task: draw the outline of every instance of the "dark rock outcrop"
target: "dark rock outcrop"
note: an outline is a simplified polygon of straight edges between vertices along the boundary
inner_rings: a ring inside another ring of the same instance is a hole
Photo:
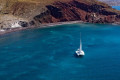
[[[28,23],[24,21],[19,21],[19,23],[17,23],[23,27],[28,27]]]
[[[61,18],[62,16],[62,14],[61,9],[50,5],[46,6],[50,12],[53,17],[57,18]]]

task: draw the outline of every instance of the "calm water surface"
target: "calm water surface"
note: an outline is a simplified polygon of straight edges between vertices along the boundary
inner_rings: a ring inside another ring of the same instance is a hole
[[[120,6],[112,6],[112,8],[114,8],[118,10],[120,10]]]
[[[36,29],[21,31],[13,33],[0,37],[0,80],[120,80],[120,26],[115,25],[95,24],[70,24],[68,25],[64,25],[52,27],[53,28]],[[83,49],[84,50],[86,54],[84,57],[78,58],[73,54],[75,54],[75,50],[79,47],[80,37],[80,32],[82,33],[82,37]]]

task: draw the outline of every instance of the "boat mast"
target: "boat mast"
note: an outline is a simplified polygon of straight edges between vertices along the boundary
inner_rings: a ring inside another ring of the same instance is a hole
[[[81,37],[81,32],[80,34],[80,52],[82,50],[82,46]]]

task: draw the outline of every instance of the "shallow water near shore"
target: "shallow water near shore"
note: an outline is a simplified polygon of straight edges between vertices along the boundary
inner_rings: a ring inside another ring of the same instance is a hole
[[[14,32],[0,37],[0,80],[119,80],[120,78],[120,69],[119,71],[120,65],[120,27],[119,25],[99,24],[68,24],[66,25],[61,25],[49,28],[37,29],[26,30],[17,32]],[[85,51],[85,56],[80,58],[79,58],[74,55],[75,53],[75,49],[76,51],[79,46],[80,38],[80,31],[82,35],[83,50]]]

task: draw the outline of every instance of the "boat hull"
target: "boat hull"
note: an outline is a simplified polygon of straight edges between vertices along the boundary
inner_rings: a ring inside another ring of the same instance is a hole
[[[85,55],[84,51],[76,51],[77,56],[84,56]]]

